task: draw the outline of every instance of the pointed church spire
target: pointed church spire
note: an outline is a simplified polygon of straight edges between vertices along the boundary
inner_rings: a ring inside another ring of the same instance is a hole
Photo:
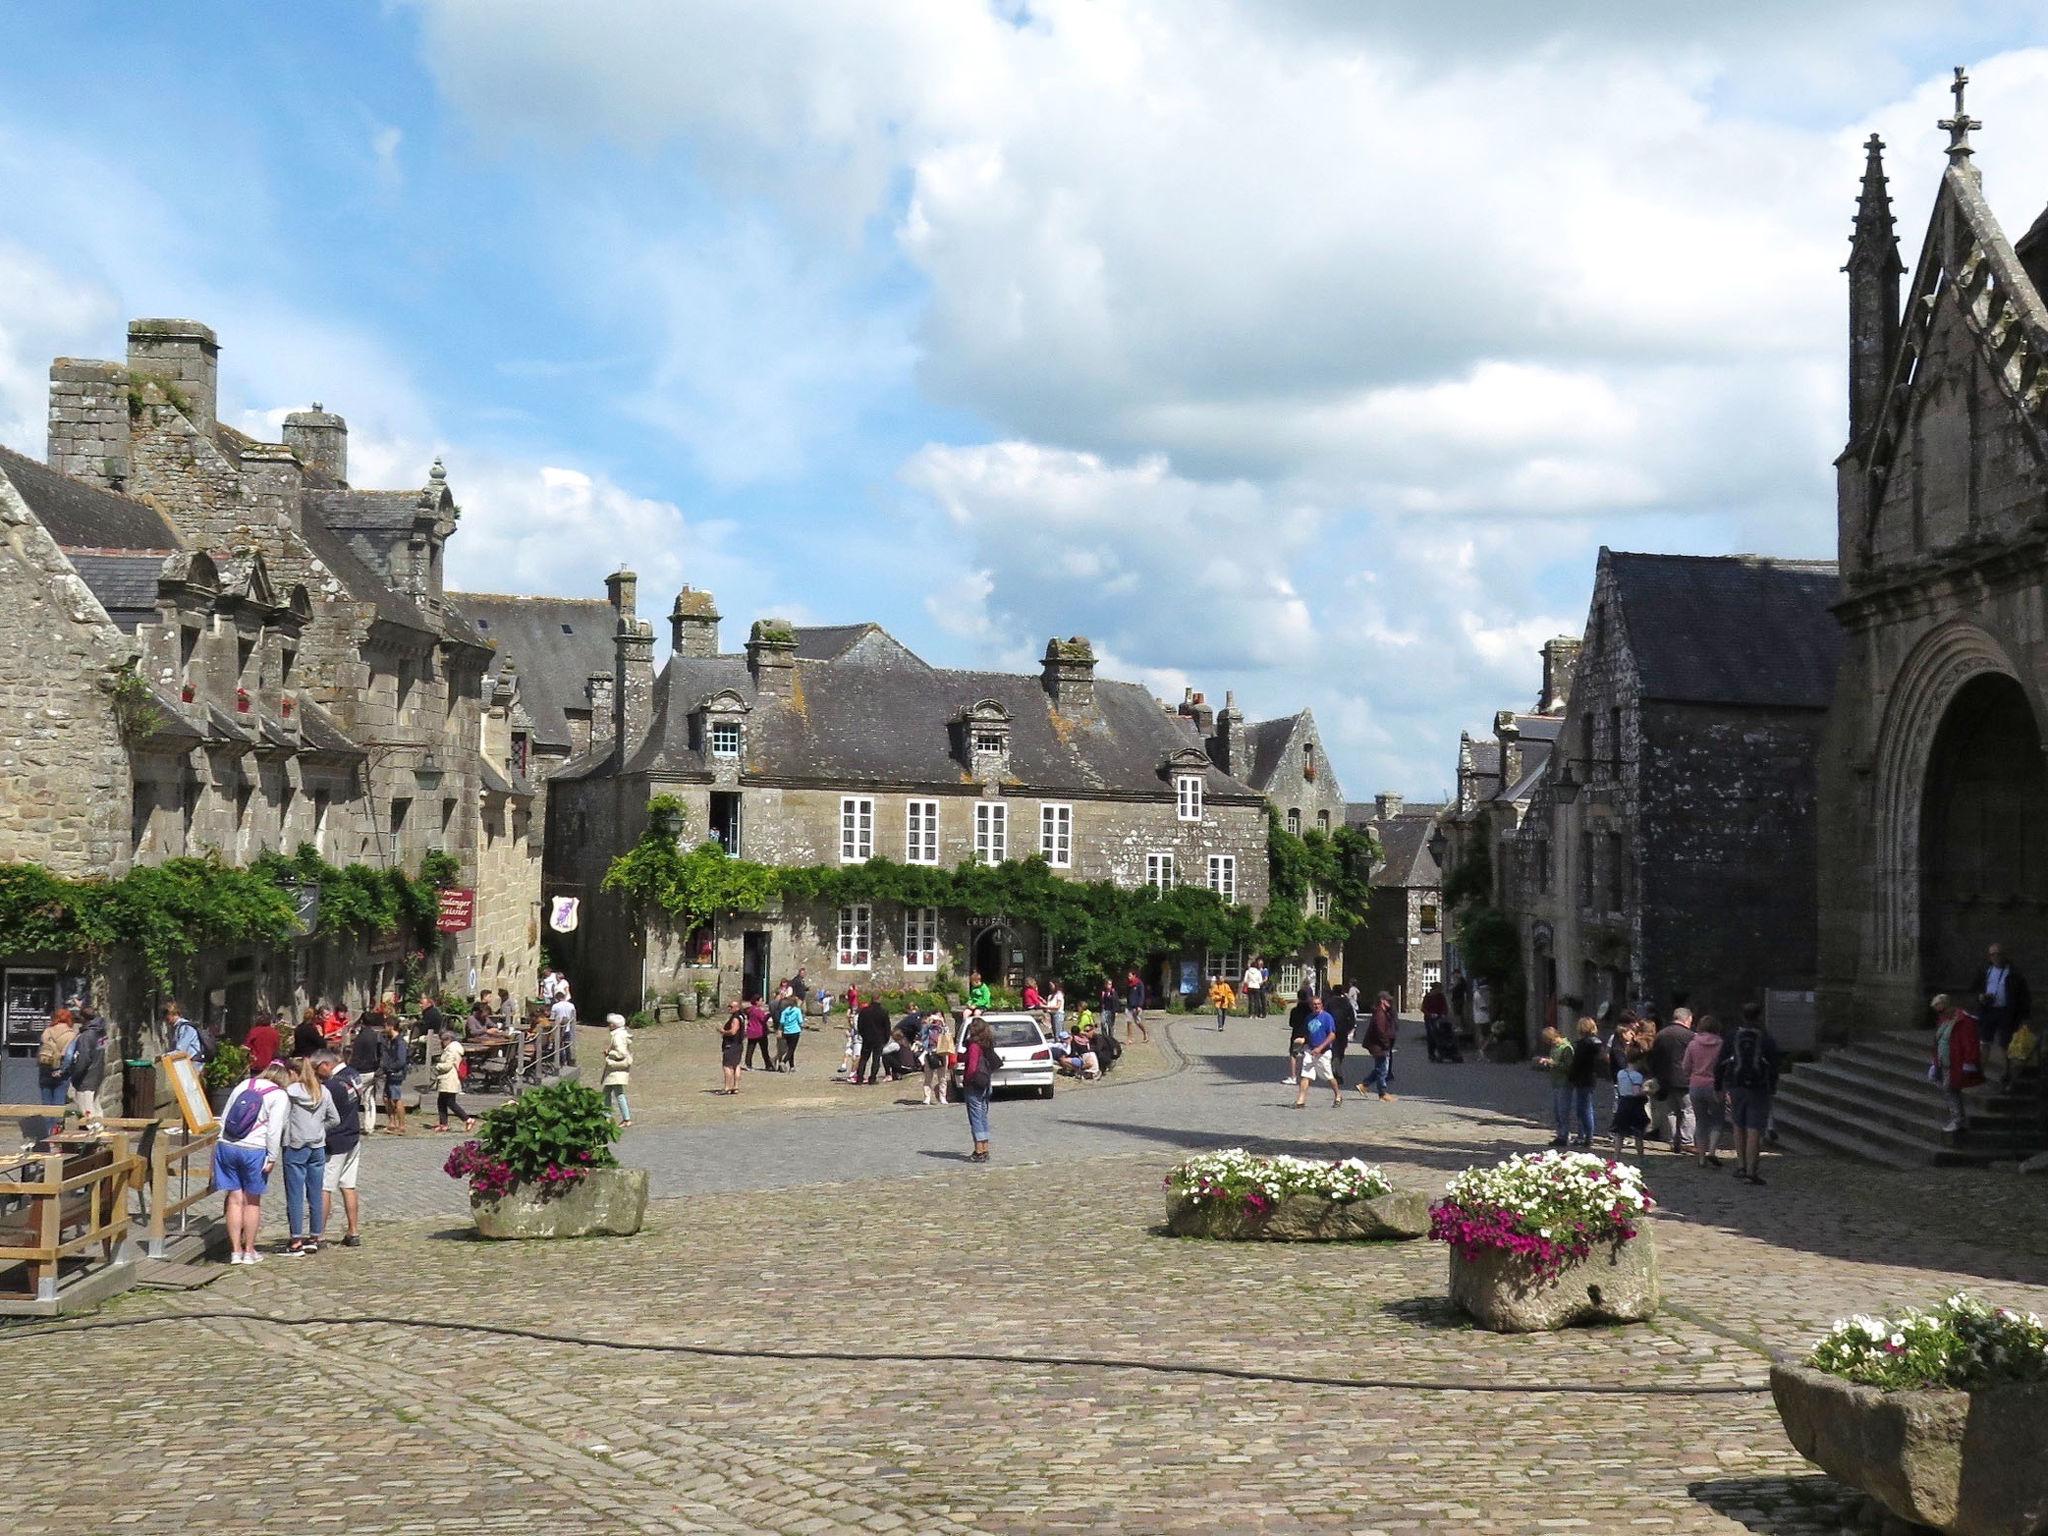
[[[1866,143],[1866,158],[1849,259],[1843,270],[1850,276],[1850,444],[1860,443],[1877,416],[1886,389],[1900,334],[1900,278],[1903,270],[1882,158],[1883,142],[1874,132]]]
[[[1955,66],[1950,90],[1955,99],[1955,108],[1952,116],[1938,121],[1937,127],[1950,133],[1951,141],[1946,151],[1951,165],[1961,165],[1974,152],[1969,142],[1970,131],[1984,127],[1982,122],[1967,115],[1964,98],[1969,78],[1962,66]]]

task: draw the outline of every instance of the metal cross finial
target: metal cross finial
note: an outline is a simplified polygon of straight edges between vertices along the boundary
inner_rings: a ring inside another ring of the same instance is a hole
[[[1968,137],[1970,132],[1983,126],[1982,122],[1967,115],[1964,103],[1965,91],[1970,79],[1962,66],[1955,66],[1951,90],[1956,102],[1954,116],[1938,121],[1937,127],[1950,132],[1951,140],[1947,153],[1953,164],[1973,153]]]

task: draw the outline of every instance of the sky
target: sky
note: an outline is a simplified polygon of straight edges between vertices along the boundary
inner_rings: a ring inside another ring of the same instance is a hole
[[[440,454],[465,515],[447,557],[453,586],[587,596],[623,561],[657,622],[683,582],[717,594],[732,647],[754,617],[880,622],[936,664],[1034,669],[1048,636],[1089,635],[1105,669],[1175,701],[1189,685],[1260,718],[1312,706],[1348,795],[1444,793],[1460,733],[1536,701],[1542,640],[1581,632],[1598,548],[1824,557],[1834,553],[1832,462],[1845,436],[1845,243],[1869,132],[1882,134],[1909,266],[1942,168],[1951,65],[1967,64],[1979,170],[2012,236],[2048,202],[2048,21],[2035,3],[1854,0],[1412,5],[1293,0],[421,0],[372,6],[0,7],[0,442],[41,456],[51,357],[119,357],[131,316],[196,317],[220,333],[222,417],[265,438],[314,399],[349,419],[353,484],[410,487]]]

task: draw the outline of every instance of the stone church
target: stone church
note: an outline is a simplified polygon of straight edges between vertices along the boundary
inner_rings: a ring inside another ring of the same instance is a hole
[[[1878,140],[1871,136],[1848,264],[1850,321],[1849,440],[1838,461],[1838,527],[1844,637],[1837,693],[1822,759],[1821,1000],[1824,1028],[1834,1037],[1915,1022],[1934,990],[1969,986],[1989,942],[2004,941],[2021,966],[2048,967],[2048,819],[2041,719],[2048,708],[2048,307],[2048,213],[2010,243],[1984,194],[1958,72],[1947,162],[1906,289]]]

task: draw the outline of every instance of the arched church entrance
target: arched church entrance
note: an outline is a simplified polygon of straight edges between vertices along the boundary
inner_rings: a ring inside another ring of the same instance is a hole
[[[2036,941],[2048,916],[2048,765],[2030,700],[2020,682],[2004,673],[1985,673],[1959,687],[1944,714],[1929,752],[1920,817],[1920,960],[1924,990],[1960,990],[1970,985],[1990,943],[1999,942],[2041,964]]]

